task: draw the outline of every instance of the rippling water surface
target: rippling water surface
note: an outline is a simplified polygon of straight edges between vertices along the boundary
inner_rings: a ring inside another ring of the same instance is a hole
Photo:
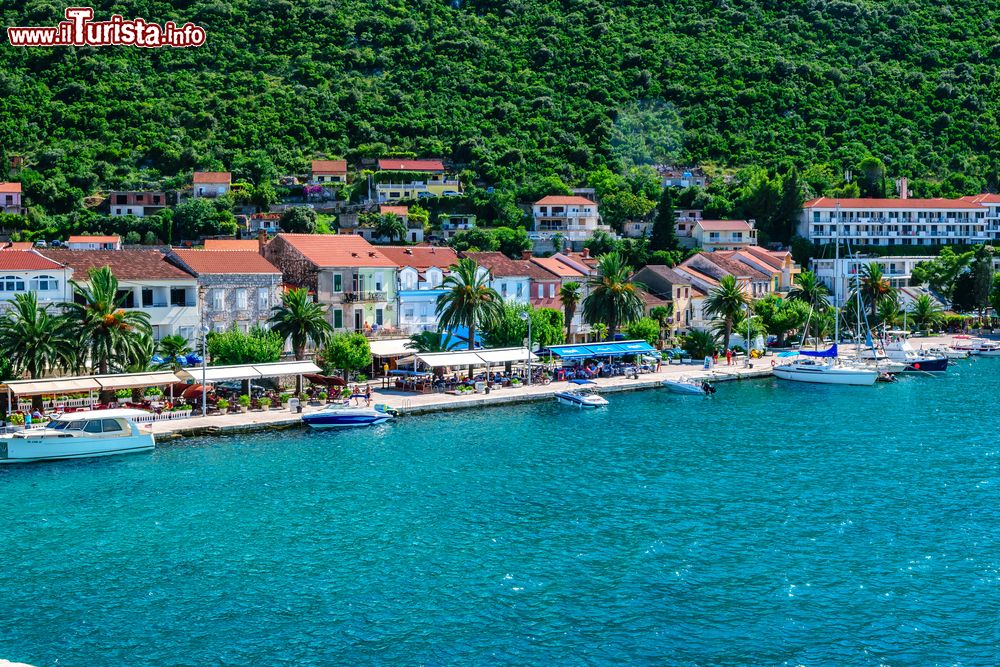
[[[988,665],[1000,663],[1000,489],[997,398],[1000,394],[1000,359],[965,363],[944,379],[918,378],[868,389],[791,385],[770,381],[721,385],[714,399],[679,397],[660,391],[612,395],[608,410],[586,414],[550,403],[407,419],[378,429],[332,434],[290,432],[166,444],[151,455],[1,468],[0,657],[39,665],[518,664]]]

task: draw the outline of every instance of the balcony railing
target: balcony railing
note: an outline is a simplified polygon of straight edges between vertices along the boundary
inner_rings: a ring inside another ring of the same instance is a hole
[[[385,302],[387,299],[387,293],[383,291],[368,291],[364,292],[346,292],[342,294],[342,303],[348,303],[373,302]]]

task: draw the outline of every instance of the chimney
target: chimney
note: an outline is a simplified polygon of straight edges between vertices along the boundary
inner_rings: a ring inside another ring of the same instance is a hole
[[[590,257],[590,253],[589,248],[584,247],[582,251],[582,258],[587,259]]]
[[[899,185],[899,195],[901,199],[908,199],[908,177],[901,177]]]
[[[521,259],[526,261],[531,259],[532,257],[532,251],[530,250],[523,250]]]
[[[268,236],[266,230],[260,229],[257,236],[258,242],[258,246],[259,254],[263,256],[265,253],[265,248],[268,241]]]

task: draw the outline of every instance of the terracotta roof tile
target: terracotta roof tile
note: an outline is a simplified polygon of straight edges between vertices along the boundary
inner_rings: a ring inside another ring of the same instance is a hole
[[[218,274],[275,274],[280,275],[281,271],[269,262],[256,251],[234,250],[209,250],[175,249],[171,252],[195,275]]]
[[[31,250],[22,250],[6,249],[0,252],[0,271],[60,270],[64,268],[62,265],[41,255],[37,251]]]
[[[318,267],[394,267],[398,265],[381,253],[377,247],[371,244],[361,236],[352,234],[325,235],[295,234],[282,233],[274,237],[289,244],[308,260]]]
[[[700,227],[706,231],[750,231],[752,226],[745,220],[702,220],[695,223],[695,225]]]
[[[570,266],[552,257],[544,258],[539,258],[533,257],[530,261],[542,267],[552,273],[563,278],[586,278],[585,274]]]
[[[313,174],[327,174],[346,175],[347,168],[347,164],[346,160],[313,160],[311,166],[311,170]]]
[[[409,266],[421,271],[431,267],[437,267],[445,270],[458,262],[458,254],[452,248],[446,247],[424,246],[378,246],[379,251],[385,256],[399,266]]]
[[[556,279],[554,275],[529,261],[523,260],[514,260],[499,252],[469,252],[462,255],[472,259],[485,268],[495,277],[527,277],[537,280],[550,281]]]
[[[117,243],[121,241],[121,237],[117,235],[73,235],[68,238],[67,243]]]
[[[384,171],[444,171],[444,166],[442,160],[432,159],[422,159],[412,160],[392,158],[387,158],[378,160],[378,169]]]
[[[123,250],[79,250],[52,249],[44,251],[44,256],[72,268],[77,280],[85,280],[89,270],[108,266],[118,280],[193,280],[193,276],[167,261],[164,254],[156,250],[127,249]]]
[[[409,212],[409,206],[380,205],[379,210],[380,214],[393,214],[402,217],[408,216]]]
[[[569,205],[596,206],[596,203],[582,196],[547,196],[535,202],[535,206]]]
[[[204,242],[204,250],[218,251],[221,250],[258,252],[259,248],[259,241],[255,239],[206,239]]]
[[[9,194],[22,192],[22,187],[20,182],[0,182],[0,193],[5,193]]]
[[[194,172],[193,179],[193,184],[230,184],[232,179],[231,172]]]
[[[923,199],[910,198],[906,199],[848,198],[837,198],[821,197],[807,201],[803,205],[803,209],[818,208],[835,208],[839,204],[841,209],[850,210],[891,209],[968,209],[981,210],[981,205],[964,199],[947,199],[943,198]]]
[[[34,242],[28,241],[10,241],[0,249],[5,250],[31,250],[34,246]]]

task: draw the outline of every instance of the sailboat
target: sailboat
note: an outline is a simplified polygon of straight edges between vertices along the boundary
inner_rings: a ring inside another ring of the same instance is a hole
[[[834,297],[835,323],[834,341],[829,349],[821,351],[800,350],[781,354],[793,357],[789,362],[773,366],[773,374],[780,379],[804,383],[873,386],[881,374],[878,369],[856,364],[848,363],[838,359],[839,321],[839,314],[837,306],[837,295],[839,283],[835,277],[835,293]],[[839,222],[840,218],[838,205],[834,268],[839,271]]]

